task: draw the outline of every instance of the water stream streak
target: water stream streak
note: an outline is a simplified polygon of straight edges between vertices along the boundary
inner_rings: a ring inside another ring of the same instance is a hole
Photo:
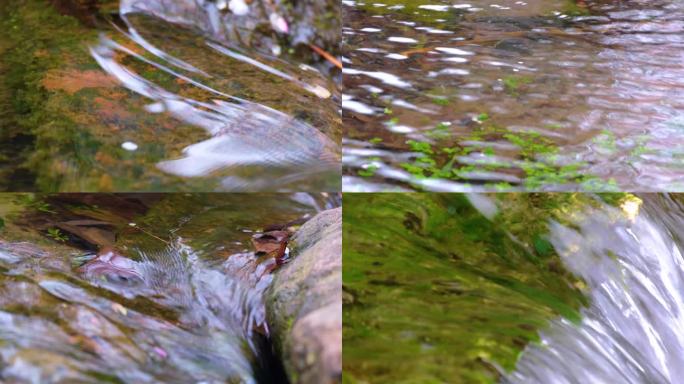
[[[674,384],[684,381],[684,256],[684,209],[679,203],[666,196],[646,196],[640,213],[632,220],[624,218],[624,214],[612,207],[586,212],[573,229],[555,222],[551,227],[551,241],[569,269],[584,279],[588,286],[590,306],[582,311],[581,324],[574,324],[564,319],[555,320],[546,331],[541,332],[541,342],[527,347],[513,372],[504,378],[503,383],[633,383]]]

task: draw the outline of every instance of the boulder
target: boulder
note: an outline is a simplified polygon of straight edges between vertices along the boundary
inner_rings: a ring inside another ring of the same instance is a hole
[[[291,261],[276,272],[274,279],[266,295],[266,303],[268,322],[276,348],[284,364],[285,369],[292,384],[318,384],[341,383],[342,367],[342,207],[322,212],[307,222],[296,232],[291,241]]]

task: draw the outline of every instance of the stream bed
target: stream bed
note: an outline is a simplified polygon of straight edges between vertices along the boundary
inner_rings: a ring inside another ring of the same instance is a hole
[[[271,343],[263,296],[272,279],[272,273],[287,259],[288,250],[279,242],[275,248],[285,253],[273,256],[274,235],[283,236],[320,211],[340,205],[340,196],[301,194],[288,195],[143,194],[133,195],[54,195],[0,194],[0,379],[9,383],[287,383],[284,371]]]
[[[344,92],[343,105],[345,129],[343,163],[344,191],[426,190],[431,191],[680,191],[684,152],[672,143],[683,142],[684,126],[684,3],[675,0],[623,1],[526,0],[501,2],[486,0],[459,2],[417,0],[365,1],[343,1]]]
[[[340,70],[318,53],[335,55],[339,49],[339,4],[322,1],[296,5],[272,0],[257,1],[238,11],[225,8],[225,1],[186,0],[178,1],[12,0],[0,4],[0,26],[7,32],[0,40],[0,127],[1,190],[15,191],[74,192],[101,191],[271,191],[339,191],[341,119],[339,112]]]

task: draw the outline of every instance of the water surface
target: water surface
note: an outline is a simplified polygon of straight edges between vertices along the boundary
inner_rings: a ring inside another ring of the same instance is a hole
[[[2,194],[0,204],[0,293],[0,379],[15,383],[160,383],[287,383],[282,368],[273,354],[262,297],[278,264],[272,257],[257,255],[252,237],[269,229],[296,226],[319,211],[339,205],[339,198],[319,195],[218,195],[210,194],[178,195],[18,195]]]
[[[436,191],[505,190],[589,190],[680,191],[683,153],[674,144],[682,141],[684,70],[684,8],[680,1],[518,1],[502,2],[479,0],[460,3],[418,0],[382,2],[344,1],[345,95],[343,101],[345,131],[343,165],[345,191],[421,189]]]
[[[554,223],[551,227],[551,240],[569,269],[586,281],[592,305],[582,311],[582,322],[578,325],[563,319],[555,319],[550,327],[542,331],[540,343],[527,348],[513,373],[506,377],[505,383],[619,382],[628,383],[677,383],[683,381],[684,337],[682,333],[684,301],[682,295],[684,276],[681,229],[684,218],[684,208],[680,198],[650,195],[645,197],[642,205],[631,204],[631,217],[624,218],[617,210],[608,207],[583,213],[570,227]]]

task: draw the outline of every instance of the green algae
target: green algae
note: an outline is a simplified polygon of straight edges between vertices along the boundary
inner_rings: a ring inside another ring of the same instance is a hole
[[[544,187],[573,184],[578,185],[578,189],[588,191],[614,191],[618,189],[614,180],[604,180],[583,171],[586,164],[582,162],[575,162],[560,164],[556,161],[560,151],[559,146],[552,140],[534,131],[513,131],[491,123],[488,115],[480,121],[481,115],[477,117],[481,125],[472,130],[461,142],[485,142],[491,140],[504,140],[517,148],[517,161],[513,163],[483,159],[467,165],[457,163],[459,158],[480,151],[489,158],[496,154],[494,149],[490,147],[483,148],[472,144],[462,144],[450,145],[454,138],[449,125],[441,123],[426,133],[428,140],[438,140],[435,144],[427,141],[411,140],[405,141],[408,148],[417,154],[412,161],[401,164],[402,168],[419,179],[448,179],[458,181],[468,181],[472,173],[481,171],[516,170],[523,173],[522,186],[528,190],[537,190]],[[500,183],[486,186],[498,191],[512,190],[513,186],[507,183]]]
[[[510,75],[503,78],[502,81],[504,85],[506,92],[513,96],[519,96],[518,90],[523,86],[532,82],[533,78],[530,76],[524,76]]]
[[[577,193],[559,194],[489,194],[500,210],[490,221],[472,207],[464,195],[448,194],[345,194],[344,199],[343,249],[344,329],[344,383],[492,383],[499,380],[500,370],[512,370],[525,345],[538,340],[538,331],[546,326],[551,319],[561,316],[575,322],[579,320],[579,308],[587,304],[583,291],[584,283],[566,271],[547,237],[549,219],[568,224],[570,216],[580,213],[584,208],[604,203],[619,205],[631,195],[619,194],[593,195]]]

